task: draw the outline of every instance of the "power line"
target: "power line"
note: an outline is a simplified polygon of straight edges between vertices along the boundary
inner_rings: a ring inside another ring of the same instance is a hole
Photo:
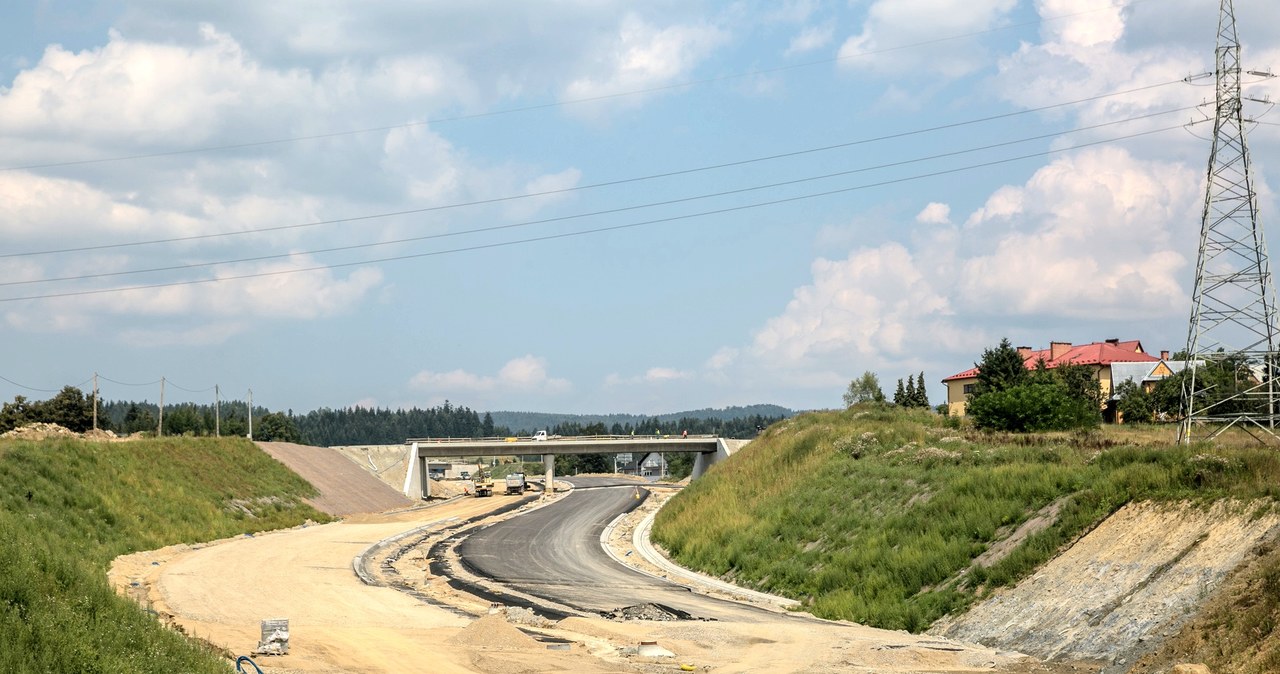
[[[555,195],[672,177],[781,159],[897,139],[1021,116],[1182,83],[1179,79],[1022,110],[979,118],[829,145],[746,159],[565,188],[443,205],[293,224],[205,234],[130,242],[0,254],[0,258],[23,257],[102,250],[193,241],[314,227],[433,212]]]
[[[0,282],[0,287],[94,279],[237,264],[386,246],[532,226],[671,205],[800,184],[957,156],[1044,139],[1063,136],[1185,111],[1196,106],[1190,106],[1082,127],[960,150],[854,169],[748,187],[589,212],[458,231],[366,243],[225,260],[184,264],[153,268],[104,272],[61,277],[4,282]]]
[[[23,389],[33,391],[45,393],[58,393],[58,390],[44,389],[28,386],[2,376],[0,376],[0,380],[8,383]]]
[[[196,390],[185,388],[174,383],[173,381],[166,379],[166,384],[173,387],[188,393],[205,393],[214,391],[217,386],[211,386],[200,390]]]
[[[983,30],[850,54],[800,63],[609,94],[527,106],[399,124],[319,134],[129,155],[91,159],[0,167],[0,172],[77,166],[157,158],[276,145],[349,136],[506,115],[535,111],[693,87],[823,65],[953,41],[1066,19],[1114,8],[1125,8],[1140,4],[1149,0],[1132,0],[1128,2],[1111,3],[1093,9],[999,26]]]
[[[129,383],[117,381],[101,375],[98,377],[101,379],[118,385],[136,387],[145,387],[158,385],[161,381],[161,378],[151,382],[141,383]]]
[[[1065,152],[1082,148],[1137,138],[1183,128],[1179,125],[1140,132],[1119,137],[1080,144],[1069,148],[1054,149],[939,171],[821,192],[656,219],[577,231],[435,251],[359,261],[230,276],[111,288],[75,291],[5,298],[0,298],[0,303],[92,295],[277,276],[431,257],[449,254],[507,247],[531,243],[576,237],[746,210],[817,198],[952,174]]]

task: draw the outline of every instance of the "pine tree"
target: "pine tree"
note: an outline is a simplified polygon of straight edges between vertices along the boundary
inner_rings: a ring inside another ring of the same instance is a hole
[[[926,389],[925,381],[923,372],[920,372],[917,379],[917,383],[915,388],[917,397],[916,406],[927,409],[931,406]]]
[[[906,382],[906,387],[904,393],[904,399],[903,406],[908,407],[908,408],[917,406],[918,396],[915,381],[913,376],[909,375]]]
[[[906,394],[904,388],[903,380],[899,377],[893,399],[893,404],[901,406],[905,406],[907,402]]]

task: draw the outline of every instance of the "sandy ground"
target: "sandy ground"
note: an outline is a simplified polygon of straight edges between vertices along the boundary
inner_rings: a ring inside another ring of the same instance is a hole
[[[478,672],[496,674],[552,672],[658,672],[687,671],[720,672],[908,672],[1051,671],[1019,655],[959,644],[944,638],[885,631],[854,625],[795,620],[784,616],[771,623],[614,621],[593,617],[571,617],[556,623],[539,620],[519,608],[491,615],[487,602],[457,592],[429,574],[423,547],[412,550],[394,565],[422,596],[457,608],[433,605],[395,589],[365,585],[353,571],[353,559],[379,541],[410,530],[467,519],[513,501],[497,497],[486,499],[463,498],[405,512],[350,517],[344,521],[192,546],[177,546],[118,558],[109,572],[112,585],[155,611],[161,620],[240,656],[257,646],[261,619],[288,618],[291,634],[289,655],[257,657],[263,671],[281,673]],[[672,657],[647,657],[636,651],[647,640],[673,653]],[[625,557],[627,544],[615,542]],[[524,623],[520,632],[510,622]]]

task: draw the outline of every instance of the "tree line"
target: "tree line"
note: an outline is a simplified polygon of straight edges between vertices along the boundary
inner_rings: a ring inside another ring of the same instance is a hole
[[[300,415],[253,406],[252,433],[254,440],[296,442],[318,446],[400,444],[409,438],[438,437],[473,438],[532,434],[535,428],[513,429],[495,424],[491,412],[481,413],[446,401],[438,406],[425,409],[324,408]],[[162,432],[166,435],[205,436],[246,436],[250,425],[248,405],[244,401],[226,400],[217,405],[189,403],[165,404],[161,429],[161,407],[148,401],[98,401],[97,428],[123,434]],[[690,434],[711,434],[736,438],[749,438],[783,417],[754,414],[735,418],[705,418],[683,417],[677,420],[639,416],[634,423],[597,423],[561,422],[545,430],[561,436],[650,434],[677,435],[687,430]],[[21,395],[0,407],[0,433],[35,422],[55,423],[78,433],[93,429],[93,399],[74,386],[68,386],[47,401],[32,401]],[[605,463],[612,469],[612,456],[606,459],[590,459],[592,471]]]

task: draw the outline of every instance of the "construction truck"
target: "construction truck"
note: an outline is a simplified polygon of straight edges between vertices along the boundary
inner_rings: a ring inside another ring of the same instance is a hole
[[[494,484],[490,473],[482,467],[476,473],[473,479],[476,497],[488,497],[493,495]]]
[[[506,476],[505,481],[507,495],[522,495],[525,491],[527,487],[525,476],[523,473],[511,473]]]

